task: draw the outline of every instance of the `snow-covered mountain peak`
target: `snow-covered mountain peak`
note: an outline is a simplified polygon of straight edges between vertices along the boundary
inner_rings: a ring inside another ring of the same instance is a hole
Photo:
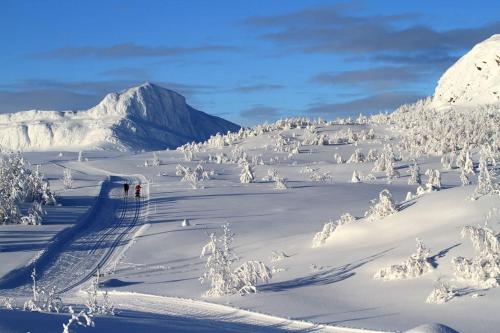
[[[241,127],[226,120],[198,111],[187,104],[185,97],[173,91],[151,83],[147,82],[139,86],[116,93],[107,94],[99,104],[89,110],[74,112],[25,111],[0,116],[0,146],[15,150],[41,150],[66,149],[73,150],[106,148],[124,150],[143,150],[173,148],[191,141],[202,141],[219,132],[236,131]]]
[[[434,106],[439,107],[454,105],[465,106],[470,106],[500,103],[500,34],[496,34],[476,45],[445,72],[439,81],[434,93]]]

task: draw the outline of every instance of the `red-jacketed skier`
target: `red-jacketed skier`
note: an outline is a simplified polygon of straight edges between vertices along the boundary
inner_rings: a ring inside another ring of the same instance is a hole
[[[136,198],[140,198],[141,186],[142,185],[138,184],[135,187],[135,196]]]

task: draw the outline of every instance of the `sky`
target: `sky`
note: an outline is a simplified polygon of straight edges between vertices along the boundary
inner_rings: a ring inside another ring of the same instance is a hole
[[[432,94],[438,79],[447,68],[477,43],[500,31],[500,1],[399,0],[369,1],[209,0],[191,1],[187,0],[141,1],[137,0],[35,1],[1,0],[0,18],[0,113],[31,109],[62,110],[78,110],[93,107],[108,93],[122,90],[148,81],[183,94],[193,107],[247,126],[288,116],[322,117],[326,119],[391,110],[398,106]]]

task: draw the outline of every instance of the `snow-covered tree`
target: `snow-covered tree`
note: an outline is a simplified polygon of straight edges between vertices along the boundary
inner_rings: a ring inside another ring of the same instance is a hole
[[[412,254],[403,264],[392,265],[388,267],[384,268],[380,270],[375,274],[374,278],[378,279],[391,280],[395,280],[413,278],[420,276],[432,270],[432,266],[430,262],[429,251],[425,246],[421,240],[417,238],[416,240],[417,244],[417,249],[416,253]]]
[[[78,162],[83,162],[84,160],[84,158],[83,151],[79,151],[78,154],[78,159],[77,157]]]
[[[455,275],[459,278],[472,283],[476,286],[482,288],[490,288],[500,286],[500,233],[498,233],[486,225],[484,226],[467,226],[463,228],[461,234],[463,238],[468,235],[476,252],[476,256],[472,258],[466,258],[461,256],[453,258],[452,262],[455,270]]]
[[[65,189],[71,189],[73,186],[73,180],[72,173],[71,169],[67,168],[64,168],[62,182]]]
[[[355,221],[355,217],[348,213],[344,213],[340,218],[335,221],[330,221],[324,224],[323,229],[319,232],[314,235],[312,243],[313,248],[319,247],[326,243],[327,239],[332,236],[336,229],[341,226],[351,222]]]
[[[282,177],[276,177],[275,180],[275,189],[278,190],[284,190],[288,189],[287,182],[286,184],[286,179]]]
[[[63,307],[63,303],[61,298],[55,291],[55,286],[51,289],[46,289],[38,285],[36,280],[37,276],[35,267],[34,267],[31,274],[32,282],[32,297],[27,300],[24,304],[23,309],[24,311],[47,312],[55,312],[59,313]]]
[[[411,185],[418,185],[422,184],[419,166],[415,160],[412,165],[411,164],[408,170],[409,177],[408,184]]]
[[[356,170],[354,170],[351,178],[351,183],[359,183],[361,182],[361,178],[360,173]]]
[[[90,287],[86,290],[87,294],[86,306],[87,308],[87,313],[92,316],[100,314],[105,315],[115,315],[114,305],[110,299],[106,290],[104,293],[100,292],[99,283],[100,276],[101,274],[99,269],[97,269],[96,273],[91,282]],[[99,301],[99,294],[102,293],[102,301]]]
[[[385,189],[380,192],[378,202],[375,201],[373,205],[369,208],[367,212],[365,212],[365,216],[368,220],[372,221],[382,219],[397,212],[396,206],[392,197],[392,195],[388,189]]]
[[[474,192],[473,198],[475,199],[481,196],[486,195],[495,194],[499,193],[499,187],[495,180],[497,180],[493,170],[489,170],[486,156],[482,155],[479,161],[479,167],[478,182]]]
[[[359,148],[355,150],[348,160],[347,163],[361,163],[365,161],[365,157],[361,150]]]
[[[440,190],[441,188],[441,176],[439,170],[431,169],[427,169],[429,170],[426,170],[425,174],[428,178],[427,181],[426,186],[428,190]]]
[[[206,282],[210,282],[210,288],[206,293],[207,296],[221,296],[235,294],[242,294],[252,293],[257,291],[256,284],[260,281],[267,282],[271,277],[271,271],[266,265],[259,261],[247,261],[240,265],[235,269],[232,268],[233,264],[238,261],[238,257],[235,255],[231,246],[235,235],[230,231],[228,225],[226,224],[222,226],[222,235],[218,238],[213,232],[210,236],[210,241],[203,248],[201,252],[201,257],[206,257],[205,271],[203,275],[200,279],[202,283]]]
[[[433,304],[442,304],[447,302],[457,295],[457,293],[456,288],[442,281],[438,281],[438,283],[426,300],[426,303]]]
[[[240,182],[245,184],[254,182],[255,177],[254,176],[253,170],[249,163],[245,161],[239,166],[241,167],[240,178]]]
[[[153,152],[153,156],[152,165],[155,166],[160,166],[161,162],[159,155],[159,153],[157,152]]]
[[[69,306],[68,309],[71,316],[67,323],[63,323],[63,333],[74,333],[77,331],[72,330],[73,326],[88,327],[94,327],[95,325],[93,320],[93,316],[89,314],[84,310],[81,311],[77,314],[72,307],[73,306]]]
[[[345,162],[341,155],[337,153],[335,153],[333,157],[337,164],[341,164],[345,163]]]

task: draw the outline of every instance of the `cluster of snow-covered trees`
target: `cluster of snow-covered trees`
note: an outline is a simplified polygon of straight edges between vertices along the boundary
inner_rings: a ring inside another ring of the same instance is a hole
[[[45,212],[42,205],[51,205],[55,204],[55,198],[50,189],[50,185],[42,176],[38,169],[32,170],[20,153],[4,153],[0,151],[0,224],[23,224],[32,225],[41,224]],[[31,203],[31,207],[23,210],[20,206],[24,206]]]
[[[416,252],[409,257],[406,261],[401,264],[392,265],[388,267],[379,270],[373,277],[377,279],[390,280],[395,280],[413,278],[420,276],[432,270],[432,266],[430,260],[430,254],[429,250],[420,239],[416,238],[417,248]]]
[[[262,261],[247,261],[241,264],[238,264],[239,259],[232,248],[232,243],[235,235],[230,231],[228,224],[222,225],[222,234],[218,235],[213,232],[210,236],[210,240],[203,248],[200,256],[206,258],[205,271],[203,275],[200,279],[202,283],[210,283],[210,288],[206,293],[207,296],[222,296],[236,294],[242,294],[254,293],[258,290],[256,286],[259,281],[266,282],[272,277],[271,271]]]

